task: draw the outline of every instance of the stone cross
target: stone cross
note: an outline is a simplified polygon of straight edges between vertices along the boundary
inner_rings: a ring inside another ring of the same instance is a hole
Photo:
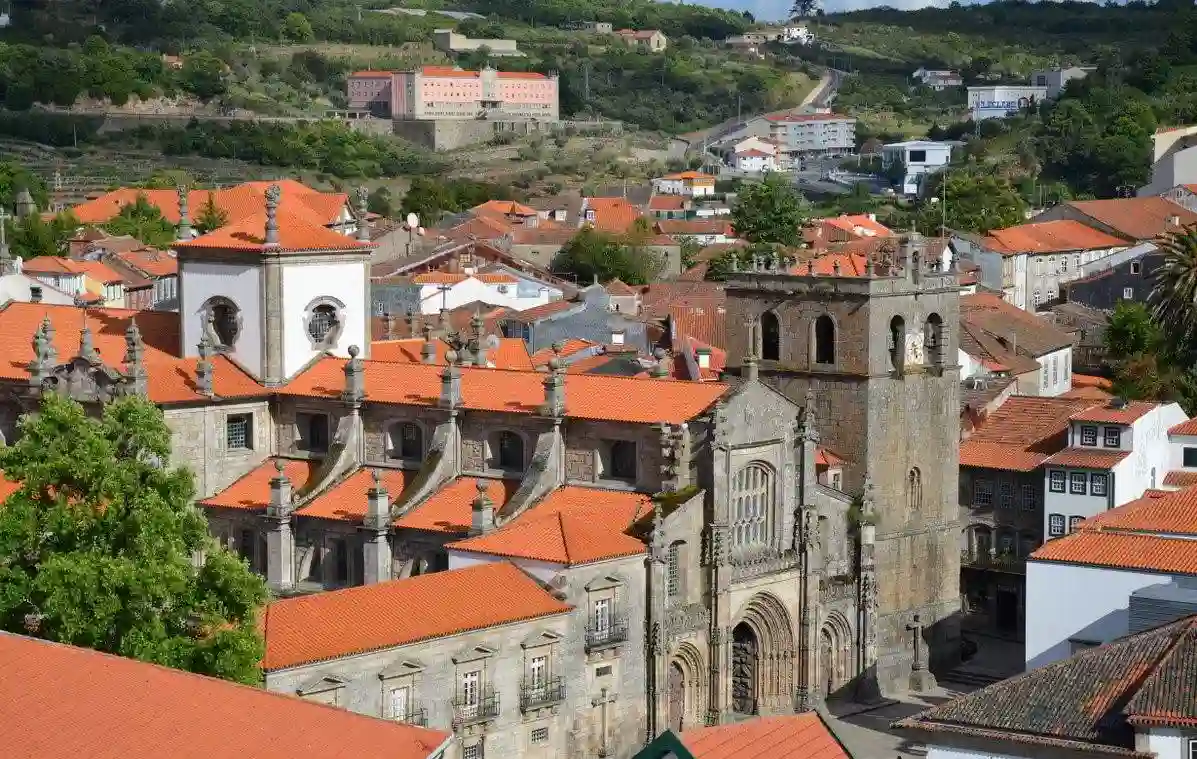
[[[922,634],[924,627],[919,614],[915,614],[911,623],[906,625],[906,629],[913,632],[914,642],[914,655],[912,669],[915,673],[924,669],[924,664],[922,654],[923,641],[922,640]]]
[[[609,756],[611,752],[608,742],[609,729],[608,724],[608,704],[613,704],[616,700],[615,696],[610,694],[608,688],[603,687],[600,692],[600,696],[592,700],[592,705],[601,710],[600,715],[601,735],[598,756],[603,757]]]

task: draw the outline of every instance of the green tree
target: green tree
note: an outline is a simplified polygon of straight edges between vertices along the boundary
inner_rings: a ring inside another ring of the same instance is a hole
[[[224,94],[228,88],[226,63],[211,53],[201,50],[186,56],[180,75],[182,87],[202,100],[206,101]]]
[[[818,6],[817,0],[794,0],[790,13],[791,19],[800,19],[812,17],[815,13]]]
[[[36,214],[17,220],[8,221],[7,238],[11,253],[26,260],[40,256],[51,256],[62,255],[65,251],[67,241],[79,227],[78,221],[70,213],[61,213],[48,222]]]
[[[0,207],[10,209],[14,208],[16,196],[21,189],[28,189],[38,207],[46,209],[48,202],[48,193],[45,183],[36,175],[14,162],[0,162]]]
[[[392,218],[394,211],[390,190],[385,186],[379,186],[370,192],[367,199],[367,210],[372,213],[376,213],[385,218]]]
[[[1015,188],[1006,180],[990,174],[975,174],[963,171],[949,171],[935,174],[928,179],[927,196],[916,217],[917,227],[925,234],[939,235],[943,226],[953,230],[982,234],[998,229],[1023,223],[1025,219],[1026,203]]]
[[[264,646],[257,628],[258,611],[268,597],[263,581],[209,536],[204,516],[193,507],[194,483],[188,471],[169,466],[171,434],[159,409],[144,399],[128,396],[107,404],[97,419],[76,402],[56,394],[46,394],[39,414],[22,416],[18,442],[0,450],[0,468],[21,486],[0,509],[0,628],[245,683],[258,683]]]
[[[215,203],[214,193],[209,192],[205,202],[196,218],[195,227],[200,234],[205,234],[220,228],[228,224],[228,214]]]
[[[1152,316],[1163,333],[1174,353],[1181,354],[1190,352],[1197,337],[1197,259],[1197,228],[1190,227],[1180,232],[1167,234],[1157,242],[1158,249],[1164,254],[1164,260],[1153,276],[1152,290],[1149,296],[1149,304]]]
[[[608,282],[617,278],[631,285],[645,285],[660,271],[660,260],[644,244],[639,234],[634,232],[629,239],[591,228],[586,226],[566,244],[553,260],[551,269],[556,273],[573,276],[579,284],[586,285],[593,281]]]
[[[311,24],[308,19],[303,13],[297,12],[292,12],[286,16],[283,27],[283,33],[286,38],[293,42],[308,42],[314,39],[314,32]]]
[[[1162,332],[1154,321],[1148,308],[1141,303],[1130,301],[1119,301],[1109,318],[1105,334],[1106,356],[1114,360],[1120,360],[1149,353],[1155,353],[1161,348],[1163,341]]]
[[[769,174],[761,183],[743,185],[732,210],[732,219],[735,230],[739,236],[752,242],[795,246],[801,243],[801,231],[808,218],[808,208],[804,199],[786,178],[776,174]]]
[[[693,236],[684,236],[679,239],[679,255],[681,267],[684,270],[691,268],[697,263],[697,257],[702,247]]]
[[[163,217],[159,208],[149,202],[145,194],[139,194],[133,203],[129,203],[122,206],[117,216],[104,225],[105,230],[114,235],[128,235],[147,245],[158,248],[167,248],[175,239],[176,234],[175,227]]]

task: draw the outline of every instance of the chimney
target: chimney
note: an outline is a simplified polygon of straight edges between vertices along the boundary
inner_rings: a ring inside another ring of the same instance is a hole
[[[415,338],[419,337],[421,333],[420,328],[420,318],[412,309],[408,309],[407,314],[408,338]]]
[[[654,352],[654,357],[656,361],[651,371],[651,376],[655,378],[661,378],[668,377],[670,373],[667,363],[668,359],[668,354],[663,348],[657,348]]]
[[[178,200],[178,208],[180,219],[177,229],[176,240],[181,242],[192,239],[192,233],[191,224],[189,216],[189,194],[187,188],[183,186],[179,186],[176,191]]]
[[[488,482],[483,479],[476,479],[477,495],[472,503],[471,535],[479,535],[491,532],[494,528],[494,505],[487,494]]]
[[[383,340],[392,340],[394,332],[393,318],[389,311],[385,311],[381,318],[383,330]]]
[[[701,347],[697,349],[697,364],[700,369],[710,369],[711,349],[706,347]]]
[[[265,211],[266,217],[264,235],[264,245],[268,247],[277,247],[279,243],[279,231],[277,219],[277,211],[281,195],[281,188],[276,184],[272,184],[265,190]]]
[[[425,364],[435,364],[437,355],[436,344],[433,338],[433,332],[431,326],[425,325],[423,329],[424,335],[424,341],[421,351],[421,362]]]
[[[1178,228],[1181,226],[1181,221],[1179,215],[1170,215],[1167,220],[1168,226]]]

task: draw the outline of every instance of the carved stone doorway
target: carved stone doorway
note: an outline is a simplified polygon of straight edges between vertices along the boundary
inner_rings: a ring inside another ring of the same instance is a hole
[[[671,662],[669,669],[668,677],[669,729],[679,734],[683,728],[685,709],[685,677],[681,666],[675,662]]]
[[[759,661],[759,645],[755,632],[747,623],[741,623],[733,629],[732,642],[732,711],[739,714],[751,715],[757,713],[757,673]]]
[[[820,685],[825,698],[830,696],[834,691],[839,676],[836,670],[836,647],[832,631],[827,627],[823,627],[820,636],[820,672],[822,676]]]

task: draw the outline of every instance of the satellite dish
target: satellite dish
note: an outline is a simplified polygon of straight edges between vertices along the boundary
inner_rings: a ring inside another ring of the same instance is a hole
[[[494,334],[488,334],[483,341],[483,346],[487,351],[497,350],[501,345],[500,339]]]
[[[406,222],[409,227],[413,228],[417,228],[419,225],[419,220],[418,216],[414,213],[409,213],[406,218]]]

